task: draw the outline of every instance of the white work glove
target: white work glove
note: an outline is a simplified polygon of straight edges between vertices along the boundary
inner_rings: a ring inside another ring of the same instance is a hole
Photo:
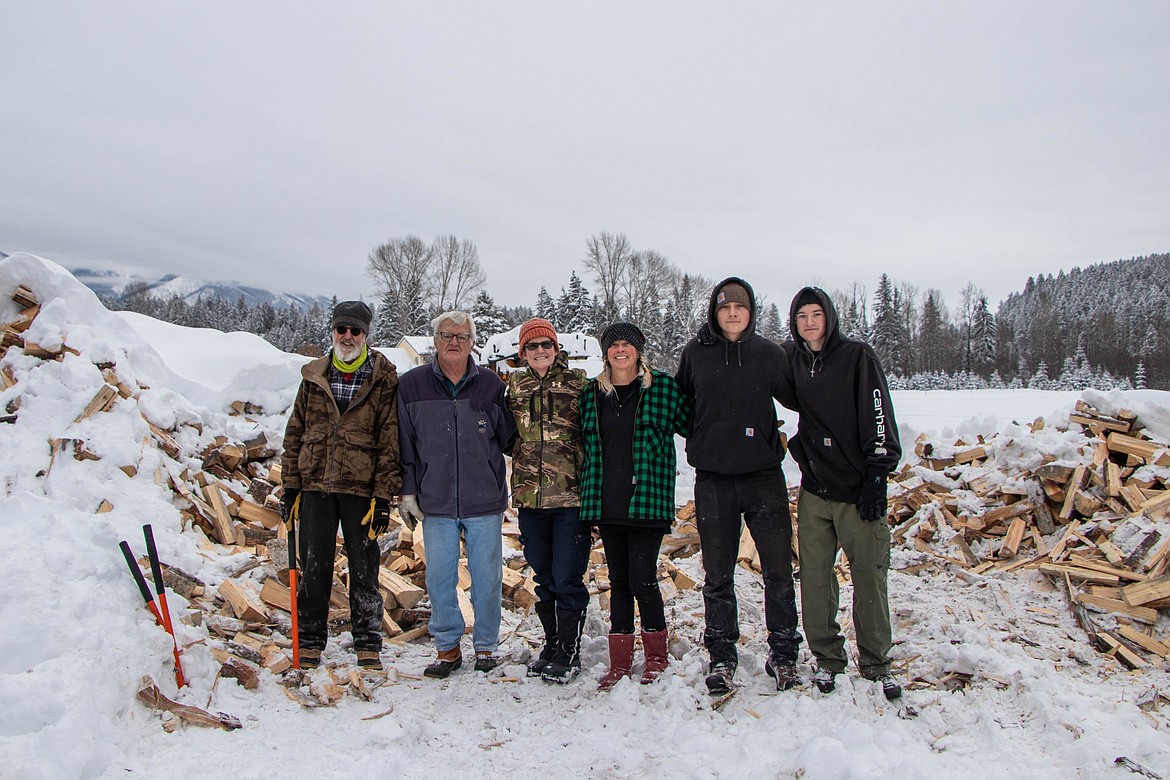
[[[400,517],[408,529],[413,531],[418,523],[422,521],[425,516],[419,506],[415,495],[405,495],[401,497],[399,505],[399,513]]]

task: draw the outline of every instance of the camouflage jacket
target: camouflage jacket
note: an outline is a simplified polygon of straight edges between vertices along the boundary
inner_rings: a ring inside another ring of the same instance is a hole
[[[369,357],[373,362],[371,375],[358,390],[344,414],[340,413],[329,386],[329,354],[302,366],[302,380],[285,430],[282,460],[282,482],[287,488],[390,499],[401,490],[397,406],[398,377],[394,365],[380,353],[370,350]]]
[[[515,506],[532,509],[574,507],[579,505],[579,472],[583,459],[583,445],[579,417],[580,395],[588,381],[583,371],[569,368],[566,354],[562,351],[543,378],[530,369],[512,373],[508,378],[507,404],[514,417],[519,433],[512,455],[512,499]]]

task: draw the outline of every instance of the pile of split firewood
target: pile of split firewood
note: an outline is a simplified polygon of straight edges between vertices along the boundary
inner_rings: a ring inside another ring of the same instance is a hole
[[[1160,610],[1170,608],[1170,531],[1164,522],[1170,514],[1170,454],[1166,441],[1151,437],[1135,414],[1122,409],[1113,417],[1079,400],[1068,419],[1069,426],[1080,426],[1085,436],[1076,459],[1059,461],[1047,456],[1044,463],[1030,470],[1013,466],[1013,438],[1005,434],[944,445],[921,438],[915,444],[916,463],[906,465],[891,480],[893,540],[923,554],[926,560],[901,571],[914,574],[952,567],[983,576],[1037,570],[1066,592],[1071,610],[1097,650],[1111,655],[1131,670],[1170,660],[1170,642],[1154,633]],[[1041,419],[1031,425],[1031,439],[1038,442],[1045,423]]]

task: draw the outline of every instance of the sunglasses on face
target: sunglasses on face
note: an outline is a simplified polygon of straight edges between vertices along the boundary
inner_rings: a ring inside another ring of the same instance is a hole
[[[525,344],[525,351],[531,352],[543,349],[546,350],[551,350],[555,348],[555,343],[552,341],[546,341],[536,342],[530,341]]]
[[[348,333],[356,337],[360,337],[364,332],[364,328],[342,325],[338,325],[334,328],[337,335],[346,335]]]
[[[454,339],[460,344],[467,344],[471,338],[470,334],[464,333],[439,332],[437,335],[441,342],[449,343]]]

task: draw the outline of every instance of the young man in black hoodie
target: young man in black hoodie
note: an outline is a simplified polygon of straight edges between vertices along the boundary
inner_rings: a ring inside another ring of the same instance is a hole
[[[799,642],[791,557],[792,524],[788,506],[788,494],[781,465],[784,453],[774,401],[784,387],[791,391],[791,377],[784,378],[789,365],[780,346],[756,333],[756,304],[751,286],[735,276],[718,284],[711,295],[707,322],[684,348],[676,378],[683,392],[695,399],[686,448],[688,461],[696,470],[695,498],[704,569],[705,643],[711,658],[706,684],[713,695],[729,691],[738,661],[736,644],[739,632],[734,576],[742,523],[746,522],[759,554],[763,572],[765,613],[770,653],[764,669],[776,680],[777,690],[787,690],[797,683],[796,661]]]
[[[853,587],[853,618],[862,677],[879,682],[887,699],[900,698],[901,688],[889,673],[889,653],[892,643],[887,590],[891,534],[887,522],[887,476],[899,463],[901,451],[892,405],[882,367],[869,345],[842,337],[832,300],[820,288],[805,287],[792,300],[789,323],[793,341],[787,347],[800,427],[790,446],[802,474],[798,514],[800,573],[804,629],[818,665],[812,680],[823,693],[831,692],[847,664],[844,640],[836,619],[839,592],[834,566],[838,547],[843,549],[849,561]]]

